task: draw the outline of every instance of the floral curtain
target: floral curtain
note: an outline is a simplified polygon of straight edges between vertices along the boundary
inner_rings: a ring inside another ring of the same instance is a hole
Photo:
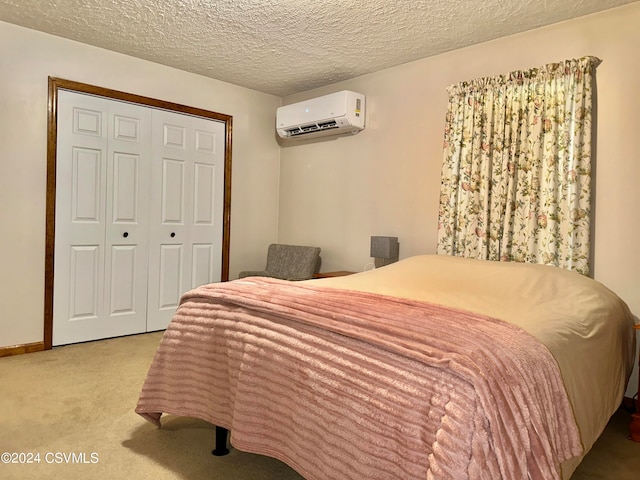
[[[592,79],[599,60],[592,56],[490,78],[482,78],[448,87],[449,103],[446,117],[438,231],[438,253],[481,259],[551,264],[589,275],[590,240]]]

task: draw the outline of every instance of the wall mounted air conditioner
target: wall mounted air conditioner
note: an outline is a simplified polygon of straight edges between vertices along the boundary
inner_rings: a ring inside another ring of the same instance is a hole
[[[355,134],[364,129],[365,125],[365,95],[351,91],[345,90],[339,92],[284,106],[278,108],[276,114],[276,128],[279,136],[288,139],[306,139],[316,137],[349,133]]]

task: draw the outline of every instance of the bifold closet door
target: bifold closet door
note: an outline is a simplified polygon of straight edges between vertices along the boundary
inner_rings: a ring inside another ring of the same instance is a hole
[[[184,292],[203,284],[221,281],[224,198],[224,166],[226,138],[225,124],[221,122],[154,109],[152,116],[153,147],[151,176],[149,289],[147,313],[147,331],[165,329],[174,313]]]
[[[146,331],[149,227],[148,221],[151,155],[151,110],[140,106],[72,92],[60,90],[58,94],[58,126],[57,149],[53,346]]]

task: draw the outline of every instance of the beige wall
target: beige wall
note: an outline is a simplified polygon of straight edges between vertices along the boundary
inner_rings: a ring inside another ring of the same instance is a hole
[[[283,99],[288,103],[343,89],[354,90],[367,95],[367,128],[356,136],[303,145],[284,146],[282,152],[279,221],[279,241],[315,244],[323,249],[324,270],[362,270],[369,261],[369,237],[374,234],[399,236],[401,257],[436,251],[437,209],[444,119],[447,101],[446,86],[458,82],[587,55],[596,56],[603,60],[597,70],[597,125],[594,277],[619,294],[630,306],[636,316],[640,314],[640,213],[640,28],[640,2],[628,6],[426,59]]]
[[[281,100],[276,97],[141,60],[0,22],[0,347],[43,341],[43,332],[47,98],[47,77],[53,76],[210,110],[233,116],[233,152],[230,275],[233,279],[239,271],[264,263],[264,250],[277,236],[278,181],[280,149],[274,137],[274,113]]]

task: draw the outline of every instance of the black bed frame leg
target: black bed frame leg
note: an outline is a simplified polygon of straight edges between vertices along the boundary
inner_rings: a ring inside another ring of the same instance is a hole
[[[215,449],[211,453],[215,456],[223,456],[229,454],[229,450],[227,447],[227,442],[228,430],[222,427],[216,426],[215,429]]]

